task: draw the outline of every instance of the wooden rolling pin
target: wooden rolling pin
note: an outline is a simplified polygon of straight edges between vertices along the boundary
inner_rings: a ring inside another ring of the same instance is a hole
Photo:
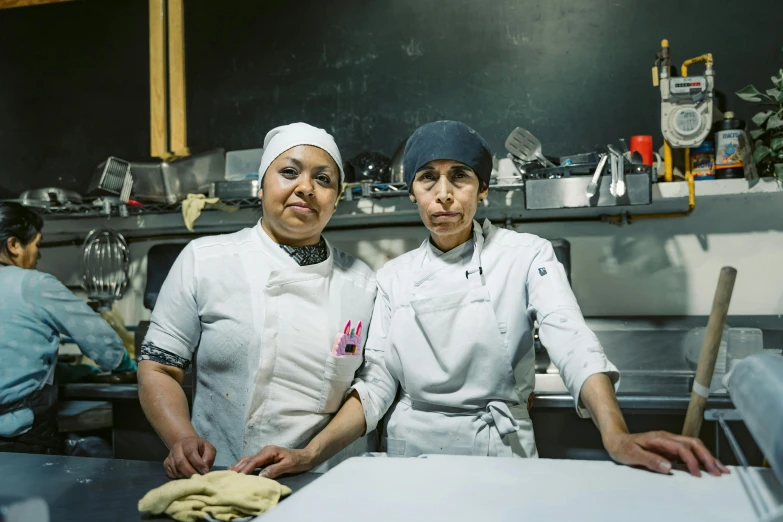
[[[698,437],[700,432],[705,408],[723,332],[737,272],[733,267],[722,267],[700,355],[693,387],[682,434],[691,437]]]

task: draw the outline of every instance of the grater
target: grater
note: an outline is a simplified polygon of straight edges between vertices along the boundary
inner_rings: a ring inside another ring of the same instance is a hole
[[[87,193],[102,192],[117,195],[123,203],[129,203],[133,184],[133,180],[130,169],[130,163],[124,160],[114,157],[110,157],[98,166]]]

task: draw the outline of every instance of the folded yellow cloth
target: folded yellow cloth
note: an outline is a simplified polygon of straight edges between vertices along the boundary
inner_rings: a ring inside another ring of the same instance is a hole
[[[202,194],[188,194],[185,200],[182,201],[182,215],[187,229],[192,232],[195,228],[193,226],[196,220],[201,214],[202,210],[208,205],[215,205],[220,201],[219,198],[208,198]]]
[[[291,489],[274,480],[253,475],[246,475],[227,470],[211,472],[205,475],[195,475],[188,479],[174,480],[148,492],[138,503],[139,512],[157,515],[163,513],[180,522],[194,522],[205,519],[206,514],[220,521],[230,521],[237,518],[259,515],[276,505],[281,498],[291,494]]]
[[[237,211],[239,207],[235,205],[229,205],[224,203],[218,198],[208,198],[202,194],[188,194],[185,200],[182,201],[182,211],[183,219],[187,229],[192,232],[194,231],[194,224],[202,212],[203,208],[213,208],[231,213]]]

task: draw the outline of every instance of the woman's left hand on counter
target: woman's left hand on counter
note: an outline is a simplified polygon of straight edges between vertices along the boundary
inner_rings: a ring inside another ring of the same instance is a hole
[[[259,476],[274,478],[284,474],[294,474],[309,471],[313,466],[314,456],[306,449],[288,449],[275,446],[267,446],[253,456],[244,457],[228,469],[241,473],[248,474],[252,473],[255,469],[264,467]]]
[[[663,431],[654,431],[638,434],[632,434],[619,432],[603,436],[603,442],[612,459],[619,463],[631,466],[641,466],[660,473],[669,473],[672,468],[671,459],[679,459],[685,463],[690,473],[697,477],[701,476],[700,469],[700,462],[709,473],[715,476],[729,473],[728,469],[714,457],[699,439],[678,435]]]

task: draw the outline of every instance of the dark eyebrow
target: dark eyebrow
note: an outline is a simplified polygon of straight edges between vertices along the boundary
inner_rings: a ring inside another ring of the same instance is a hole
[[[417,173],[423,171],[430,171],[435,170],[433,166],[426,164],[425,164],[416,171]]]
[[[319,173],[325,171],[329,171],[333,170],[333,166],[326,164],[328,165],[323,165],[315,167],[312,170],[317,173]]]
[[[300,161],[295,158],[289,157],[285,157],[284,159],[295,164],[299,169],[303,169],[303,165]]]

